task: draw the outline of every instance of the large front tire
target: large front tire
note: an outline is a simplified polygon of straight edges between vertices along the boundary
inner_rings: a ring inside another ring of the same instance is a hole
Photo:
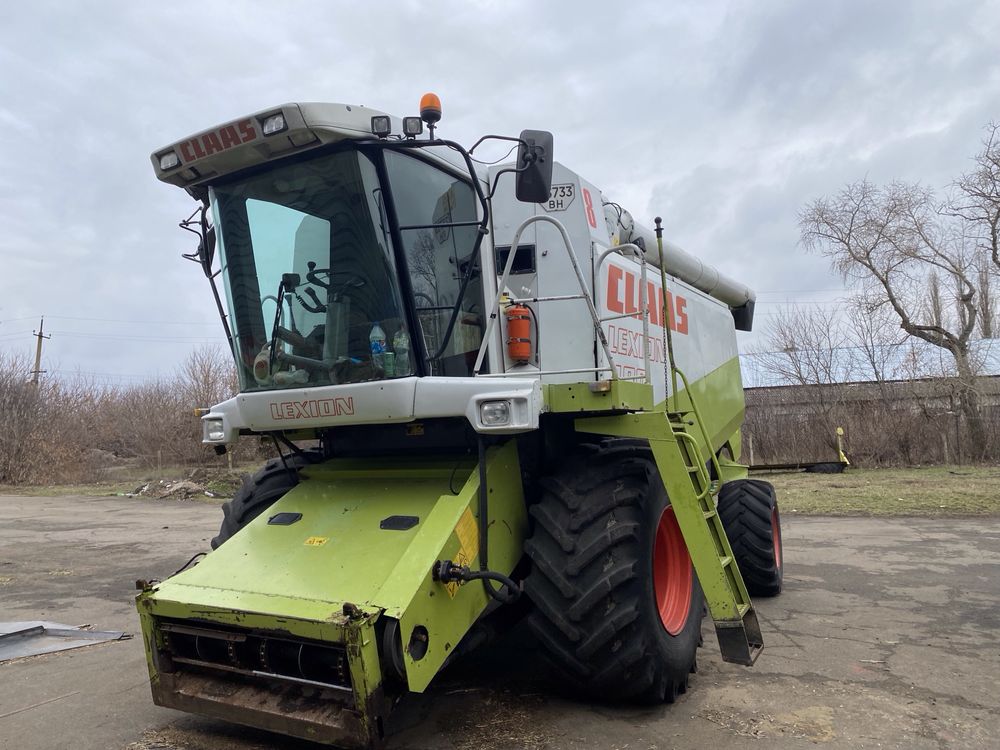
[[[695,671],[704,599],[662,483],[646,446],[630,441],[607,441],[591,455],[568,459],[557,473],[543,480],[541,499],[530,508],[534,529],[525,549],[534,566],[524,585],[534,607],[527,621],[550,658],[577,688],[603,699],[643,702],[671,702],[688,688],[689,676]]]

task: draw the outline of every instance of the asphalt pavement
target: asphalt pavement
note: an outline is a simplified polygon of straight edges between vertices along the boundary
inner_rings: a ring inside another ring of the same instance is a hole
[[[650,750],[703,747],[746,748],[996,748],[1000,727],[1000,518],[890,519],[784,516],[785,591],[780,597],[756,601],[767,647],[753,669],[722,663],[709,621],[691,690],[672,706],[632,708],[572,700],[546,670],[531,639],[518,629],[439,676],[426,694],[408,699],[392,719],[389,747],[401,750],[552,750],[566,748]],[[209,544],[222,516],[217,505],[193,501],[117,498],[0,496],[0,621],[41,620],[137,633],[138,624],[132,601],[136,578],[164,578]],[[155,707],[150,700],[141,639],[136,638],[0,664],[0,749],[9,750],[317,750],[316,745]]]

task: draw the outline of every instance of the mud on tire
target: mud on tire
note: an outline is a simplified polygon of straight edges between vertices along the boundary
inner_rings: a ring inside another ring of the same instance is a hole
[[[649,703],[673,700],[688,687],[690,673],[695,671],[703,607],[703,594],[684,551],[690,575],[685,614],[675,624],[675,636],[667,632],[658,607],[653,577],[653,558],[658,525],[669,503],[647,445],[637,441],[607,440],[587,455],[567,459],[556,473],[542,480],[541,499],[529,508],[534,527],[525,549],[533,565],[524,587],[534,606],[527,622],[554,664],[577,688],[603,699]]]
[[[242,486],[231,499],[222,505],[223,519],[219,533],[211,542],[212,549],[216,549],[273,504],[299,482],[298,470],[323,459],[320,451],[305,451],[302,456],[294,455],[286,457],[284,462],[279,458],[269,460],[265,465],[253,475],[244,477]]]
[[[723,485],[718,495],[718,512],[730,542],[734,556],[749,593],[753,596],[775,596],[781,592],[783,581],[783,562],[781,548],[781,535],[780,518],[774,487],[769,483],[761,480],[744,479],[727,482]]]

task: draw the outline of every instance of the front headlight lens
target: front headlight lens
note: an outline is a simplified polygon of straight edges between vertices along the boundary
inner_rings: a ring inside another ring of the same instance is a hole
[[[508,425],[511,419],[511,406],[510,401],[505,400],[483,402],[480,407],[480,416],[483,425],[489,427],[496,427]]]
[[[222,442],[225,438],[225,433],[223,419],[207,419],[203,421],[205,440],[213,442]]]

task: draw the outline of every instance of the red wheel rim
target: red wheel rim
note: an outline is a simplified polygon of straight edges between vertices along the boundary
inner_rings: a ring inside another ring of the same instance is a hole
[[[776,569],[780,571],[782,567],[782,551],[781,546],[780,523],[777,507],[772,509],[771,516],[772,540],[773,538],[774,556]]]
[[[693,577],[690,557],[672,507],[667,507],[662,513],[657,526],[652,560],[654,590],[658,612],[664,628],[671,635],[677,635],[682,631],[688,619],[693,582]]]

